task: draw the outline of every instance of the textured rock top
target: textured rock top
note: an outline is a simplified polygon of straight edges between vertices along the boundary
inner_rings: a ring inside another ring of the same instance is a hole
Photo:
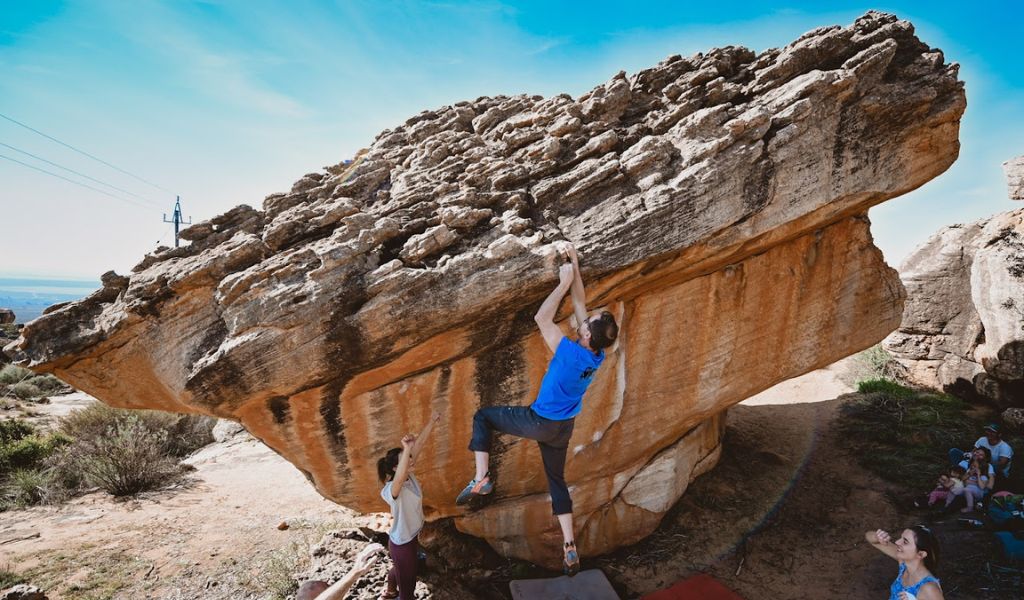
[[[786,46],[757,55],[742,47],[726,47],[686,58],[675,56],[631,76],[621,73],[584,95],[486,97],[420,113],[396,129],[384,131],[353,166],[339,165],[301,178],[288,193],[269,195],[260,211],[243,205],[182,232],[191,245],[150,255],[128,277],[106,276],[102,292],[45,317],[28,330],[17,352],[32,365],[43,365],[91,346],[127,320],[153,316],[170,296],[213,283],[232,336],[240,336],[267,322],[288,326],[298,309],[269,314],[235,314],[270,284],[298,307],[323,286],[346,286],[349,292],[335,313],[371,312],[397,296],[421,295],[420,301],[390,307],[380,336],[390,338],[414,320],[420,326],[404,335],[421,340],[495,308],[489,301],[514,295],[519,306],[539,297],[554,277],[545,259],[549,242],[566,238],[578,244],[589,276],[604,274],[701,244],[722,245],[750,240],[835,202],[810,228],[912,189],[947,168],[959,149],[954,131],[965,102],[956,67],[914,37],[911,23],[871,11],[850,27],[822,27]],[[115,303],[118,309],[87,335],[53,336],[44,333],[56,324]],[[901,146],[927,129],[952,125],[939,152]],[[399,349],[375,343],[375,349],[363,348],[365,358],[373,363]],[[887,151],[906,154],[893,169],[877,160]],[[477,275],[501,270],[515,275],[499,279]],[[932,168],[914,163],[915,157],[937,158]],[[851,172],[868,158],[870,173]],[[723,207],[721,197],[743,198]],[[797,177],[779,178],[782,169]]]

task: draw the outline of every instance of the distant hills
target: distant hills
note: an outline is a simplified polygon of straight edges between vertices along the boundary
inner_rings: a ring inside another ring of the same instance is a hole
[[[45,308],[54,304],[81,299],[100,287],[99,281],[90,281],[59,279],[14,278],[0,278],[0,308],[8,308],[14,311],[16,316],[16,323],[25,323],[39,317]]]

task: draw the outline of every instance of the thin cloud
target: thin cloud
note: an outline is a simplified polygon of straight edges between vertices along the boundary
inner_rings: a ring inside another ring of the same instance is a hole
[[[157,11],[151,4],[147,10],[135,12],[112,11],[110,15],[124,24],[119,28],[127,38],[145,50],[157,55],[199,92],[223,102],[259,111],[273,116],[299,118],[311,115],[312,111],[293,97],[274,88],[261,80],[251,67],[262,65],[262,61],[255,55],[235,50],[221,50],[194,33],[187,23],[187,17],[173,10],[170,5],[160,5]]]

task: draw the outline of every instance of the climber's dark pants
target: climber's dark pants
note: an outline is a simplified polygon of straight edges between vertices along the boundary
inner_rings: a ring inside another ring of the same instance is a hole
[[[474,416],[472,438],[468,448],[472,451],[491,452],[492,430],[538,441],[539,446],[555,515],[572,513],[572,502],[564,477],[564,470],[569,442],[574,428],[574,418],[559,421],[546,419],[540,416],[529,407],[517,406],[499,406],[479,409]]]

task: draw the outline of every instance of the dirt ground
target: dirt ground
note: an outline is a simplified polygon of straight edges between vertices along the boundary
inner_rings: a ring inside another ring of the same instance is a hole
[[[864,531],[880,527],[892,530],[918,522],[921,516],[902,511],[894,500],[903,492],[884,485],[857,465],[855,458],[842,449],[835,426],[841,395],[851,390],[842,378],[848,365],[838,364],[784,383],[730,410],[723,460],[712,472],[695,481],[655,534],[640,543],[604,557],[584,557],[584,568],[601,568],[623,598],[638,598],[697,572],[708,572],[749,600],[822,598],[873,599],[885,597],[898,566],[870,548],[863,540]],[[95,491],[65,505],[0,513],[0,566],[30,576],[30,582],[47,590],[52,598],[124,598],[213,599],[270,598],[288,587],[292,574],[305,568],[311,549],[328,530],[357,527],[386,531],[387,515],[360,515],[322,499],[294,467],[246,435],[201,450],[187,461],[196,469],[180,486],[121,503]],[[488,569],[466,574],[467,597],[509,597],[507,579],[545,574],[530,566],[503,561],[491,553]],[[961,530],[954,520],[938,524],[947,560],[955,564],[959,555],[991,551],[989,535]],[[942,576],[947,598],[988,598],[977,576],[952,570]],[[446,578],[435,572],[424,577],[424,597],[453,597],[440,592]],[[377,592],[368,581],[356,591],[360,599]],[[59,397],[46,411],[63,411]],[[997,598],[1023,598],[1019,592]]]

